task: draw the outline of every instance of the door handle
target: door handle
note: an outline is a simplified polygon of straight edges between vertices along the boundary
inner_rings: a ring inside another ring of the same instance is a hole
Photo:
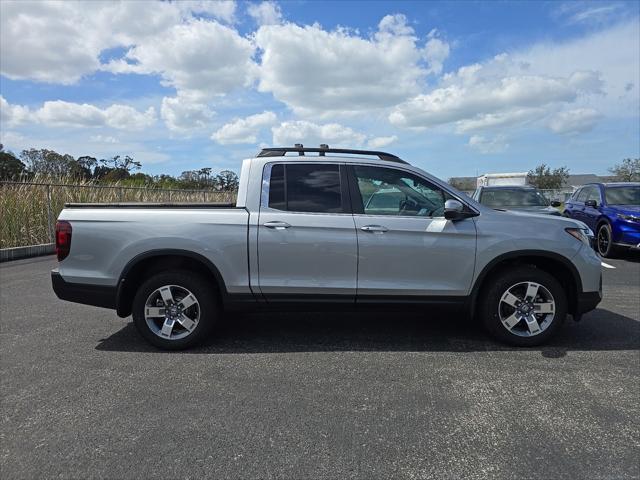
[[[285,222],[279,221],[271,221],[265,223],[264,226],[268,228],[279,230],[283,230],[289,228],[291,225]]]
[[[377,225],[368,225],[361,227],[361,230],[368,232],[379,233],[383,233],[388,231],[388,228],[383,226]]]

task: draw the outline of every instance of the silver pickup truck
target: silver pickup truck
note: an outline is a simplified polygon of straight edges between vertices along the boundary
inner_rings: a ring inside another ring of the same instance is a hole
[[[64,300],[114,309],[121,318],[131,315],[138,330],[149,342],[164,349],[188,348],[208,336],[222,313],[243,308],[259,309],[292,307],[310,310],[328,304],[342,308],[419,306],[426,313],[430,305],[459,305],[484,324],[488,331],[502,341],[519,346],[538,345],[554,335],[569,312],[577,320],[601,301],[601,261],[589,245],[591,232],[583,223],[564,218],[494,210],[479,204],[442,181],[386,152],[300,147],[270,148],[243,162],[236,204],[67,204],[56,225],[56,246],[60,266],[51,273],[54,292]]]

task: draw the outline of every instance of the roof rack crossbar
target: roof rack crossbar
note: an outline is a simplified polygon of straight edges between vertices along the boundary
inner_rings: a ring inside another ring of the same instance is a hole
[[[264,148],[258,153],[257,157],[273,157],[284,156],[289,152],[297,152],[299,156],[304,156],[305,152],[312,153],[317,153],[321,156],[325,156],[326,153],[345,154],[376,156],[381,160],[407,164],[407,162],[392,154],[380,151],[364,150],[351,149],[329,148],[323,145],[319,148],[311,148],[299,146],[293,147],[284,147]]]

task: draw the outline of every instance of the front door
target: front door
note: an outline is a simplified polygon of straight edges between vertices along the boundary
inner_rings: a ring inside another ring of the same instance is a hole
[[[405,297],[462,296],[468,294],[474,274],[476,241],[476,230],[474,221],[470,218],[453,222],[444,218],[444,202],[452,196],[427,180],[401,169],[373,166],[353,166],[351,171],[354,212],[359,251],[357,301],[380,300],[401,296]]]
[[[586,197],[583,213],[583,218],[579,219],[586,224],[595,232],[597,229],[597,222],[601,215],[601,211],[602,199],[599,187],[596,185],[589,187],[589,191]],[[590,200],[596,202],[596,208],[585,204]]]
[[[336,163],[318,163],[306,161],[302,163],[283,162],[266,165],[263,177],[263,188],[258,225],[258,272],[260,290],[267,300],[295,301],[326,300],[354,302],[355,298],[357,271],[357,239],[348,199],[348,190],[344,168]]]

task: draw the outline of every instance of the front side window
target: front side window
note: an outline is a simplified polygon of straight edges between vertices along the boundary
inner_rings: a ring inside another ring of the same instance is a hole
[[[277,164],[272,166],[269,187],[269,208],[298,212],[325,213],[343,213],[339,165],[326,164],[310,164]]]
[[[421,216],[428,217],[444,216],[444,204],[446,199],[453,198],[436,186],[411,173],[389,168],[366,166],[355,166],[354,170],[360,195],[362,200],[363,213],[369,215]]]
[[[594,200],[596,201],[598,205],[601,204],[601,198],[599,188],[595,187],[591,187],[589,190],[588,194],[585,201]]]
[[[592,187],[586,187],[582,189],[576,198],[576,201],[584,203],[586,200],[588,195],[589,195],[591,188]]]

